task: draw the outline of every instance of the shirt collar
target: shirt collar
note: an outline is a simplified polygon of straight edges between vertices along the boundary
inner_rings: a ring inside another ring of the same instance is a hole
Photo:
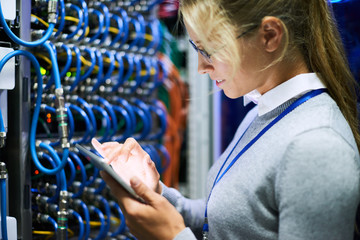
[[[296,76],[290,79],[270,90],[262,95],[256,90],[254,90],[244,96],[244,106],[251,102],[258,104],[258,115],[260,116],[265,114],[273,110],[284,103],[289,100],[300,96],[310,91],[322,88],[326,88],[319,78],[316,73],[304,73]]]

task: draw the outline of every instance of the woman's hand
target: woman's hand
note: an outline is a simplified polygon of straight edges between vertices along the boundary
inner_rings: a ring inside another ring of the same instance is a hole
[[[151,160],[149,155],[144,151],[136,140],[132,138],[128,138],[123,145],[116,142],[109,142],[101,144],[96,139],[92,139],[92,144],[97,151],[104,157],[108,164],[111,164],[115,172],[129,184],[130,184],[130,179],[135,176],[140,179],[151,189],[156,192],[160,194],[162,190],[159,182],[160,176],[153,161]]]
[[[136,177],[131,178],[130,185],[138,195],[145,200],[146,204],[141,203],[138,201],[133,199],[114,179],[102,170],[100,173],[103,178],[110,187],[113,194],[118,200],[120,206],[125,216],[126,223],[130,231],[137,239],[156,240],[171,240],[180,232],[185,228],[184,220],[175,208],[163,197],[147,187],[147,186]]]

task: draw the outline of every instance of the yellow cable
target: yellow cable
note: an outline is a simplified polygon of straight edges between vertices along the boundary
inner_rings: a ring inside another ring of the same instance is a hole
[[[36,56],[42,59],[49,64],[48,68],[50,69],[52,67],[52,63],[50,59],[44,55],[43,54],[35,53],[35,57]]]
[[[110,58],[103,58],[104,61],[109,64],[111,63]],[[119,61],[115,61],[115,66],[118,68],[120,66],[118,62]]]
[[[80,59],[83,64],[88,67],[92,66],[92,63],[84,58],[83,56],[80,56]],[[59,53],[58,56],[63,56],[67,55],[67,53],[63,52],[61,53]],[[99,66],[95,65],[94,70],[97,71],[98,71],[98,67]],[[76,71],[76,68],[72,67],[74,68],[70,68],[70,71]],[[74,56],[77,55],[73,52],[71,53],[73,57]],[[83,68],[84,67],[80,68],[83,69]]]
[[[79,23],[79,19],[71,16],[65,16],[65,18],[63,19],[77,23]]]
[[[109,27],[109,32],[110,32],[114,34],[118,34],[119,33],[119,29],[114,27]]]
[[[144,38],[149,41],[153,41],[153,36],[150,34],[145,34]],[[131,36],[132,39],[136,38],[137,33],[136,35],[136,33],[132,33]]]
[[[112,220],[110,221],[112,221],[117,225],[121,223],[121,220],[118,218],[112,216],[110,219]]]
[[[90,31],[90,27],[89,26],[86,28],[85,35],[83,36],[87,37],[87,35],[88,35]]]
[[[39,17],[33,14],[30,14],[32,15],[30,16],[35,18],[41,23],[47,27],[49,27],[49,24],[45,21]],[[54,30],[54,32],[57,32],[58,31],[55,27]]]
[[[63,19],[77,23],[79,23],[79,19],[71,16],[65,16],[65,18]],[[45,21],[39,17],[33,14],[30,15],[35,18],[40,22],[47,27],[50,25]],[[90,30],[89,25],[86,29],[85,33],[85,37],[89,34]],[[58,31],[55,27],[54,30],[54,32],[57,32]],[[84,24],[83,22],[82,27]],[[79,36],[81,35],[76,35]]]
[[[54,235],[56,233],[52,231],[47,231],[33,230],[32,232],[33,234],[42,235],[49,235],[50,237]],[[68,228],[67,230],[69,233],[69,237],[71,237],[75,235],[75,234],[72,230]]]
[[[102,225],[100,221],[90,221],[89,223],[91,227],[100,227]],[[121,223],[121,220],[120,219],[115,217],[112,217],[110,218],[113,222],[112,226],[113,225],[117,225]],[[84,225],[85,224],[88,222],[84,221]],[[105,219],[107,218],[106,216]]]
[[[32,232],[33,234],[42,235],[54,235],[54,232],[50,231],[45,231],[33,230]]]
[[[150,73],[151,77],[152,76],[156,74],[156,72],[155,68],[151,68]],[[141,70],[140,73],[141,76],[143,76],[147,75],[147,70]]]

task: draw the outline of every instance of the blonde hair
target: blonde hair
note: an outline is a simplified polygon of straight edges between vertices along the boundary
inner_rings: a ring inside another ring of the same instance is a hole
[[[358,131],[356,83],[350,71],[341,40],[329,3],[325,0],[258,0],[254,1],[244,0],[180,0],[180,11],[187,25],[196,32],[203,48],[213,49],[224,48],[213,56],[220,60],[229,62],[235,65],[240,63],[241,59],[237,46],[237,36],[255,26],[260,26],[263,18],[267,16],[273,16],[278,18],[282,21],[284,29],[283,52],[277,62],[283,59],[294,60],[292,56],[299,56],[294,52],[300,52],[311,72],[316,72],[326,86],[330,95],[336,102],[350,126],[359,149],[360,145],[360,136]],[[252,36],[250,31],[245,37]]]

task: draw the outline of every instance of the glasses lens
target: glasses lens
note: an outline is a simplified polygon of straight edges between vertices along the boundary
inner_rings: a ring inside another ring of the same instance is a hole
[[[201,55],[210,63],[211,63],[210,55],[204,50],[200,50],[196,45],[190,38],[189,41],[194,49],[196,50],[194,51],[200,52]]]
[[[199,50],[199,51],[204,58],[210,63],[211,63],[211,59],[209,54],[204,50]]]
[[[198,49],[194,42],[190,39],[189,40],[189,41],[194,49],[196,50],[194,51],[198,51]]]

